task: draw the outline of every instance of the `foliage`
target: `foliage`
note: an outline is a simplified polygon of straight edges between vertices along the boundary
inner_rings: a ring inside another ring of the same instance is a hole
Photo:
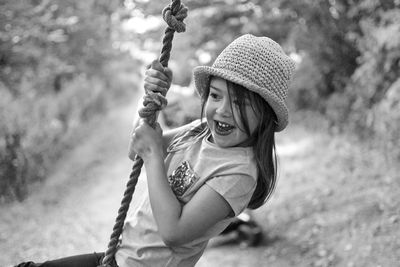
[[[260,1],[262,0],[250,1],[246,0],[234,1],[229,0],[207,1],[184,0],[182,1],[189,9],[189,14],[185,21],[187,25],[187,31],[183,34],[176,34],[174,41],[173,51],[171,57],[171,66],[177,75],[174,76],[174,81],[179,84],[185,86],[189,85],[191,81],[191,72],[192,68],[200,64],[210,64],[226,45],[230,43],[235,37],[248,32],[258,35],[266,35],[278,41],[284,41],[291,25],[284,22],[286,17],[276,13],[276,1]],[[161,19],[161,10],[172,1],[163,0],[165,1],[132,1],[131,7],[134,11],[135,15],[139,15],[145,17],[157,17]],[[142,46],[148,50],[154,48],[154,52],[158,53],[160,47],[149,45],[151,42],[159,44],[162,31],[165,27],[165,23],[160,23],[161,27],[153,29],[137,36],[138,39],[142,40]],[[174,53],[174,51],[179,51],[179,53]]]
[[[131,81],[138,78],[133,74],[131,79],[124,79],[123,75],[128,71],[132,71],[132,63],[137,63],[122,52],[113,48],[113,35],[118,33],[118,22],[112,20],[114,13],[119,11],[119,1],[90,1],[78,2],[70,0],[66,1],[22,1],[1,2],[0,36],[0,122],[0,201],[6,199],[23,199],[26,195],[29,183],[44,179],[50,166],[59,158],[63,151],[74,143],[74,139],[88,121],[106,111],[116,100],[128,95],[134,86]]]
[[[354,101],[351,106],[352,110],[352,121],[357,122],[357,126],[364,130],[368,129],[373,132],[379,128],[379,132],[384,133],[381,123],[388,124],[396,120],[395,116],[388,113],[384,117],[380,110],[384,109],[384,106],[395,108],[395,103],[400,101],[399,95],[400,59],[400,37],[398,33],[400,32],[400,8],[386,10],[381,7],[372,10],[367,18],[361,21],[362,36],[358,41],[358,45],[361,55],[358,59],[359,66],[352,76],[352,80],[347,89],[349,91],[353,89],[355,94]],[[396,132],[399,132],[400,126],[395,123]],[[395,129],[391,127],[393,129],[386,129],[390,132]],[[360,12],[360,10],[356,10],[353,12]]]
[[[287,36],[286,42],[298,54],[304,59],[299,65],[293,83],[291,97],[295,107],[302,109],[306,108],[322,112],[331,122],[331,126],[336,129],[353,131],[363,138],[369,138],[374,143],[399,156],[400,150],[389,149],[389,145],[394,145],[400,129],[400,124],[396,112],[389,112],[398,108],[399,94],[398,80],[400,76],[400,41],[399,37],[400,27],[400,1],[360,0],[341,0],[319,1],[313,0],[295,1],[275,1],[279,6],[282,14],[289,14],[284,23],[290,23],[293,27]]]
[[[118,0],[90,0],[86,1],[64,0],[14,0],[0,3],[0,95],[0,178],[0,194],[25,195],[22,189],[20,193],[7,188],[15,182],[24,184],[24,173],[29,171],[34,180],[45,176],[47,166],[56,159],[60,152],[49,152],[50,147],[62,152],[64,141],[84,122],[90,119],[93,115],[106,110],[110,100],[123,96],[134,80],[142,63],[150,63],[148,52],[152,52],[151,57],[159,54],[161,47],[161,37],[166,26],[161,19],[161,10],[172,1]],[[236,37],[244,33],[268,36],[279,42],[287,52],[299,62],[290,93],[290,105],[292,110],[303,109],[318,111],[330,120],[331,129],[355,131],[362,138],[368,137],[380,146],[392,147],[398,139],[400,130],[399,115],[393,111],[399,108],[400,47],[400,0],[303,0],[299,1],[279,0],[266,1],[258,0],[228,0],[206,1],[182,0],[189,8],[189,15],[185,20],[188,32],[175,35],[170,65],[174,72],[174,82],[184,87],[192,87],[191,70],[198,65],[210,64],[223,48]],[[120,30],[130,23],[135,25],[138,30],[129,32]],[[138,24],[136,19],[147,19],[155,24]],[[127,57],[125,51],[129,51],[142,62]],[[186,120],[185,115],[176,119],[181,123]]]

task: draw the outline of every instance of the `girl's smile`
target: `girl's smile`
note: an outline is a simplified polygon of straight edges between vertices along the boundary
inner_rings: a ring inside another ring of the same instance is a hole
[[[215,125],[215,130],[217,134],[224,136],[229,135],[235,128],[235,126],[222,122],[216,120],[214,121]]]
[[[239,108],[234,100],[234,96],[230,96],[226,81],[222,78],[214,77],[211,79],[209,95],[205,107],[205,114],[208,125],[211,131],[212,137],[211,141],[221,147],[242,146],[249,137],[244,130],[243,124],[240,120]],[[256,116],[249,102],[246,106],[246,113],[251,133],[254,131],[258,124]]]

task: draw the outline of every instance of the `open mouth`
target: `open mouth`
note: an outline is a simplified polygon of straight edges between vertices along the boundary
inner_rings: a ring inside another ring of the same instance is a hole
[[[228,135],[234,130],[235,126],[222,122],[218,121],[215,121],[215,131],[218,135],[222,135],[223,136]]]

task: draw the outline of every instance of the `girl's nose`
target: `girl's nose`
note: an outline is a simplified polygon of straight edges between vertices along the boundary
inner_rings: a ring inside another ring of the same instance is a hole
[[[220,102],[220,106],[217,108],[216,112],[222,116],[227,117],[229,117],[231,114],[231,107],[229,99],[224,99],[224,100]]]

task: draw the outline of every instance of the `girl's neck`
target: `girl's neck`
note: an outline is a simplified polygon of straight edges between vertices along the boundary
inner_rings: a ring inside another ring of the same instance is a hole
[[[254,146],[255,141],[255,137],[250,137],[243,142],[233,147],[250,147]],[[208,138],[207,136],[207,140],[211,143],[214,144],[216,143],[214,142],[212,134],[209,134]]]

